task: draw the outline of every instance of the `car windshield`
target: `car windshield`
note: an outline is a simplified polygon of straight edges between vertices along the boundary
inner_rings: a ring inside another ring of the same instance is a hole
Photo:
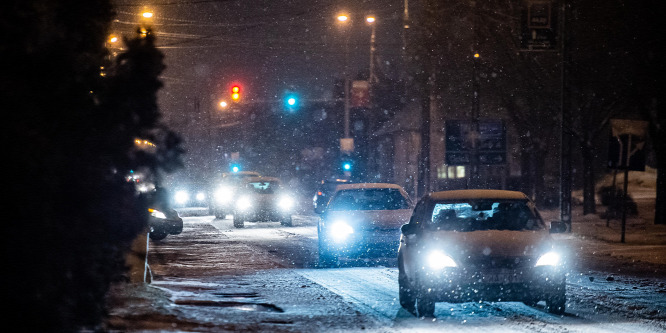
[[[255,193],[266,194],[272,194],[276,192],[280,187],[280,183],[276,181],[258,181],[256,182],[249,182],[246,184],[246,188]]]
[[[379,189],[359,189],[343,190],[336,193],[329,206],[331,210],[339,211],[342,210],[389,210],[406,209],[410,208],[409,203],[399,190],[390,188],[383,188]]]
[[[444,202],[434,204],[430,220],[430,226],[438,230],[457,231],[464,232],[482,230],[511,230],[515,231],[532,230],[541,230],[545,228],[544,224],[534,209],[529,206],[527,201],[523,200],[478,200],[474,201]]]

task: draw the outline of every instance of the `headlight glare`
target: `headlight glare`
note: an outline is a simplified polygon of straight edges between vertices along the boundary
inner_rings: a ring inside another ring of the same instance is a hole
[[[252,205],[251,199],[248,197],[244,196],[244,197],[239,198],[237,202],[236,203],[237,208],[242,211],[245,210],[249,209]]]
[[[542,266],[555,266],[559,264],[561,259],[559,254],[555,252],[547,252],[538,259],[535,265],[535,267]]]
[[[354,229],[350,225],[343,221],[336,221],[330,226],[329,233],[333,239],[339,242],[347,239],[350,235],[354,233]]]
[[[233,192],[231,188],[227,187],[220,187],[215,193],[215,200],[219,203],[226,203],[230,201],[233,197]]]
[[[278,206],[283,210],[291,210],[294,205],[294,201],[291,197],[285,196],[283,198],[282,196],[278,202]]]
[[[163,212],[150,208],[148,210],[151,216],[155,217],[156,218],[162,219],[166,219],[166,215]]]
[[[449,267],[457,267],[457,265],[453,259],[449,256],[445,254],[441,251],[432,251],[427,258],[427,263],[430,268],[434,270],[440,270]]]
[[[187,191],[183,190],[180,190],[175,193],[174,198],[177,204],[183,204],[187,203],[189,199],[189,195]]]
[[[204,192],[198,192],[196,195],[196,200],[200,202],[205,200],[206,198],[206,196]]]

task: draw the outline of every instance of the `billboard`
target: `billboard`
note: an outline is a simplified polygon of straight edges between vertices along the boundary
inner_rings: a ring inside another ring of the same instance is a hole
[[[499,165],[506,164],[506,130],[503,121],[499,119],[485,119],[478,121],[478,131],[476,124],[470,120],[447,120],[445,124],[445,154],[446,164],[451,165],[467,165],[472,164],[475,160],[478,164],[487,165]]]

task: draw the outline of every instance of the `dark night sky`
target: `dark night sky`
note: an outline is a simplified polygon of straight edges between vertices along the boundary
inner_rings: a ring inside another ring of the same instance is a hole
[[[336,13],[345,8],[354,15],[351,29],[349,58],[352,75],[368,68],[371,29],[363,20],[366,13],[374,12],[377,17],[377,54],[389,70],[397,71],[400,52],[400,26],[404,0],[356,1],[345,5],[343,1],[322,0],[254,1],[161,0],[145,6],[137,5],[135,0],[116,0],[117,18],[113,26],[114,31],[127,34],[139,21],[139,13],[145,8],[155,12],[152,25],[158,38],[158,44],[165,55],[167,68],[163,75],[165,86],[161,95],[161,106],[168,122],[177,127],[188,121],[180,115],[193,109],[195,99],[201,100],[201,108],[213,108],[220,98],[227,98],[231,83],[240,83],[244,89],[245,101],[279,100],[286,89],[294,89],[307,99],[330,98],[335,77],[341,77],[345,62],[344,32],[335,20]]]

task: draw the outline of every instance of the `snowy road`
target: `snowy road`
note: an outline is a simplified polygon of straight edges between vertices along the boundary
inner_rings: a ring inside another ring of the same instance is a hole
[[[568,278],[568,301],[566,314],[561,316],[549,314],[539,305],[533,308],[520,303],[467,303],[459,304],[437,303],[434,322],[415,318],[399,307],[395,261],[390,259],[379,263],[349,262],[339,269],[317,269],[317,247],[316,218],[309,216],[295,216],[294,227],[283,227],[278,223],[247,223],[244,229],[235,229],[230,219],[218,220],[210,216],[184,217],[185,227],[183,234],[169,237],[164,241],[151,243],[150,263],[155,279],[152,285],[168,293],[173,306],[167,308],[173,322],[167,327],[200,331],[274,331],[297,332],[324,331],[366,331],[375,332],[434,331],[553,332],[666,332],[666,279],[619,276],[599,271],[572,271]]]

